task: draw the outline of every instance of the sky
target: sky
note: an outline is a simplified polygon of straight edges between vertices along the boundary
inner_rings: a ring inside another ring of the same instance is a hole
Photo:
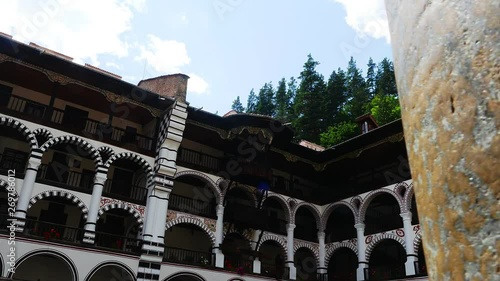
[[[14,39],[26,43],[33,42],[74,58],[74,62],[81,64],[88,63],[121,76],[123,80],[136,85],[140,80],[167,74],[182,73],[189,75],[187,102],[192,106],[221,115],[229,111],[233,100],[239,95],[244,106],[248,94],[253,87],[256,92],[267,82],[272,81],[275,86],[280,79],[299,76],[309,53],[321,64],[316,69],[326,77],[339,67],[344,69],[352,55],[357,62],[358,66],[365,70],[369,57],[378,63],[385,57],[392,59],[388,26],[385,13],[384,0],[170,0],[11,0],[3,2],[0,14],[0,32],[12,35]]]

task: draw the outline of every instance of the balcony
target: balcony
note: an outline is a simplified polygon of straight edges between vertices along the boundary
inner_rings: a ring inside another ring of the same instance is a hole
[[[209,218],[216,218],[215,209],[216,207],[214,203],[212,202],[197,200],[187,197],[175,194],[171,194],[169,198],[169,209],[171,209],[187,213],[198,215]]]
[[[46,222],[28,219],[25,219],[24,231],[18,235],[26,237],[55,243],[64,244],[75,245],[83,247],[87,247],[125,253],[135,255],[140,255],[141,250],[142,240],[133,238],[120,236],[101,232],[96,232],[96,241],[95,245],[86,244],[82,242],[83,237],[85,230],[81,228],[77,228]],[[8,217],[5,215],[0,216],[0,221],[5,221]],[[7,228],[2,227],[2,230]]]
[[[103,195],[137,204],[144,205],[146,204],[147,191],[148,192],[147,188],[145,187],[134,185],[127,181],[113,180],[107,179],[103,191]]]
[[[370,266],[369,268],[365,268],[364,274],[366,280],[388,280],[402,278],[406,277],[404,265],[398,264],[392,264],[394,265],[374,266]]]
[[[61,171],[58,174],[51,166],[51,164],[42,164],[39,168],[37,175],[37,182],[45,184],[57,186],[63,188],[77,191],[90,194],[92,193],[94,173],[90,174],[82,173],[74,171]]]
[[[183,166],[194,169],[203,171],[214,174],[220,172],[222,169],[222,165],[223,161],[219,158],[200,152],[185,148],[181,147],[179,150],[177,157],[177,163]]]
[[[15,174],[14,172],[15,177],[19,178],[23,178],[24,176],[25,171],[26,161],[28,157],[28,153],[2,153],[4,154],[0,154],[0,174],[7,175],[9,170],[15,170]]]
[[[100,141],[106,142],[113,145],[122,147],[125,143],[131,149],[143,154],[152,155],[154,151],[154,138],[139,134],[130,128],[126,129],[115,127],[109,124],[88,118],[65,118],[66,111],[14,95],[11,95],[8,104],[2,109],[9,114],[36,123],[42,124],[49,127],[53,127],[57,129]]]
[[[207,267],[213,267],[215,264],[215,254],[209,252],[205,252],[195,251],[184,249],[172,247],[165,247],[163,262],[168,262],[193,265]]]

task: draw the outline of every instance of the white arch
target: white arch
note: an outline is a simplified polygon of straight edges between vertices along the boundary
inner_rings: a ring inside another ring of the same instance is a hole
[[[174,179],[185,176],[192,176],[201,180],[207,184],[212,192],[213,192],[216,198],[216,203],[217,205],[222,203],[221,198],[222,200],[222,194],[217,185],[212,179],[203,173],[197,171],[191,170],[187,170],[176,173]]]
[[[366,261],[369,262],[370,257],[373,250],[377,244],[384,240],[393,240],[399,243],[400,243],[404,250],[406,247],[404,239],[392,233],[384,233],[384,234],[377,236],[367,245],[366,252]]]
[[[327,249],[325,256],[325,266],[328,267],[329,262],[331,258],[334,254],[337,251],[343,248],[346,248],[351,250],[357,256],[358,256],[358,252],[357,245],[350,242],[349,240],[349,242],[343,241],[345,242],[336,243]]]
[[[199,219],[192,217],[183,216],[175,219],[166,223],[165,230],[167,230],[172,227],[178,224],[189,224],[197,226],[201,229],[208,235],[212,245],[212,247],[215,247],[215,239],[216,241],[215,235],[208,227],[206,224]]]
[[[317,229],[320,231],[323,231],[324,229],[322,226],[321,220],[321,216],[319,211],[315,206],[310,203],[306,202],[302,202],[298,204],[297,204],[293,210],[292,211],[292,216],[290,221],[294,223],[295,223],[295,218],[296,214],[299,209],[299,208],[303,207],[307,209],[312,213],[314,218],[315,218],[316,222]]]
[[[32,197],[28,206],[28,209],[32,207],[37,201],[48,198],[53,197],[60,197],[65,198],[72,201],[74,203],[81,209],[81,211],[85,218],[86,218],[88,211],[88,209],[85,203],[78,197],[70,192],[65,191],[61,190],[49,190],[40,193]]]
[[[367,208],[369,207],[369,205],[374,198],[383,193],[386,193],[392,195],[396,200],[400,208],[400,212],[402,213],[404,212],[402,200],[395,192],[389,189],[384,188],[380,188],[371,192],[366,196],[361,204],[359,214],[359,222],[364,222]]]
[[[337,208],[342,206],[346,206],[351,212],[353,216],[355,222],[356,222],[357,212],[355,208],[349,203],[344,201],[339,201],[332,204],[329,204],[325,210],[322,215],[322,225],[323,229],[326,229],[327,223],[330,216],[333,211]]]

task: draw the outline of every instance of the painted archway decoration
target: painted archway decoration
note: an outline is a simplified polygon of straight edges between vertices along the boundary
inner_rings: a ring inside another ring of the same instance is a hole
[[[5,181],[2,179],[0,179],[0,187],[5,189],[7,193],[8,193],[12,194],[15,199],[19,198],[18,197],[17,189],[13,188],[9,190],[9,184]]]
[[[216,198],[216,204],[220,204],[222,199],[222,194],[216,182],[213,181],[210,177],[205,174],[204,173],[192,170],[183,170],[185,171],[178,172],[176,173],[174,178],[176,179],[180,177],[187,176],[191,176],[199,179],[203,181],[208,185],[210,189],[214,194]]]
[[[418,230],[413,241],[413,243],[414,253],[418,253],[419,247],[422,242],[422,234],[421,230]]]
[[[111,158],[115,153],[113,149],[108,146],[102,146],[98,148],[98,150],[100,154],[102,159],[104,159],[104,157],[102,156],[106,155],[107,159]]]
[[[373,238],[367,246],[366,251],[366,261],[369,262],[370,255],[377,244],[384,240],[390,239],[394,240],[402,245],[403,248],[406,249],[404,238],[392,233],[384,233]]]
[[[285,238],[281,236],[279,236],[275,234],[268,233],[266,232],[263,236],[257,248],[257,251],[259,251],[264,242],[269,241],[273,241],[279,244],[281,247],[286,258],[287,250],[287,243]]]
[[[145,172],[148,176],[148,182],[152,181],[153,175],[153,170],[149,163],[144,159],[138,155],[134,153],[128,152],[121,152],[123,153],[114,154],[108,159],[104,165],[105,168],[109,169],[113,162],[120,159],[125,159],[130,160],[136,163],[141,167],[143,168]]]
[[[59,136],[48,141],[40,147],[42,153],[46,152],[50,148],[59,144],[71,144],[75,145],[84,149],[89,153],[91,158],[94,162],[96,170],[103,165],[101,157],[98,150],[92,145],[83,139],[77,136],[69,135]]]
[[[88,209],[86,205],[80,198],[73,194],[69,192],[60,190],[48,190],[50,191],[45,191],[38,194],[31,198],[28,207],[28,209],[32,207],[37,201],[48,198],[53,197],[60,197],[65,198],[72,201],[74,203],[81,209],[81,211],[85,218],[86,218],[88,213]]]
[[[330,244],[332,245],[331,246],[327,248],[325,255],[325,265],[328,265],[329,262],[334,253],[338,250],[343,248],[347,248],[351,250],[358,256],[358,252],[357,245],[354,244],[350,242],[344,241],[343,242]]]
[[[403,213],[404,211],[403,207],[403,203],[401,197],[397,195],[394,191],[386,188],[381,188],[370,192],[364,199],[361,204],[359,214],[359,222],[364,222],[365,218],[366,211],[372,200],[377,196],[383,193],[386,193],[392,195],[397,201],[400,208],[400,212]]]
[[[294,257],[297,251],[298,250],[302,248],[306,248],[310,250],[313,254],[315,258],[317,266],[319,266],[319,250],[317,245],[313,245],[309,243],[307,243],[303,241],[299,241],[294,243],[293,249]]]
[[[345,206],[351,210],[354,220],[355,222],[358,215],[356,210],[350,203],[343,201],[339,201],[329,205],[328,206],[325,210],[322,215],[322,229],[326,229],[326,227],[329,217],[333,211],[337,208],[341,206]]]
[[[204,222],[197,218],[188,216],[182,216],[170,221],[169,220],[166,224],[165,230],[167,230],[175,225],[184,223],[185,224],[191,224],[197,226],[205,232],[208,236],[213,246],[215,247],[215,236],[214,232],[211,231],[208,226],[204,224]]]
[[[15,119],[9,117],[1,116],[0,119],[0,126],[7,126],[17,130],[18,131],[26,138],[31,149],[32,150],[38,148],[38,143],[35,136],[30,130],[30,129],[21,122]]]
[[[313,215],[316,221],[316,225],[319,231],[323,231],[324,229],[321,220],[321,216],[319,211],[313,204],[306,202],[302,202],[298,204],[297,204],[293,210],[292,213],[291,222],[295,223],[295,218],[296,214],[299,209],[299,208],[303,207],[309,210]]]
[[[281,206],[282,207],[285,214],[285,220],[288,222],[290,222],[290,218],[292,217],[292,211],[286,199],[281,195],[277,193],[271,192],[270,191],[267,197],[263,202],[265,202],[267,199],[272,198],[278,201],[278,202]]]
[[[33,132],[34,136],[39,138],[37,139],[40,146],[44,143],[53,138],[53,134],[48,130],[45,128],[38,128],[34,130]],[[43,143],[39,142],[40,138],[44,138],[46,140]]]
[[[405,210],[409,211],[413,211],[411,209],[412,200],[414,195],[414,188],[413,181],[408,187],[403,201]]]
[[[97,220],[106,212],[113,209],[121,209],[127,211],[131,214],[136,218],[137,223],[139,223],[142,229],[142,225],[144,217],[145,208],[142,206],[114,199],[102,197],[100,204],[100,208],[98,212]]]

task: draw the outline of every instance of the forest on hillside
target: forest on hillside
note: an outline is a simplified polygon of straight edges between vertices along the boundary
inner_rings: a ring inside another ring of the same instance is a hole
[[[292,77],[288,79],[282,78],[275,87],[272,81],[264,84],[257,93],[252,89],[248,95],[246,107],[242,103],[239,96],[233,101],[232,109],[240,113],[253,113],[271,116],[285,123],[291,123],[296,133],[297,140],[303,139],[328,147],[342,142],[359,134],[360,130],[355,122],[356,118],[370,112],[380,126],[400,118],[400,108],[395,80],[393,64],[389,59],[385,58],[377,64],[370,58],[367,65],[367,74],[363,76],[362,70],[357,67],[355,60],[351,57],[346,69],[339,68],[331,73],[327,80],[316,69],[319,63],[309,54],[302,71],[297,78]]]

